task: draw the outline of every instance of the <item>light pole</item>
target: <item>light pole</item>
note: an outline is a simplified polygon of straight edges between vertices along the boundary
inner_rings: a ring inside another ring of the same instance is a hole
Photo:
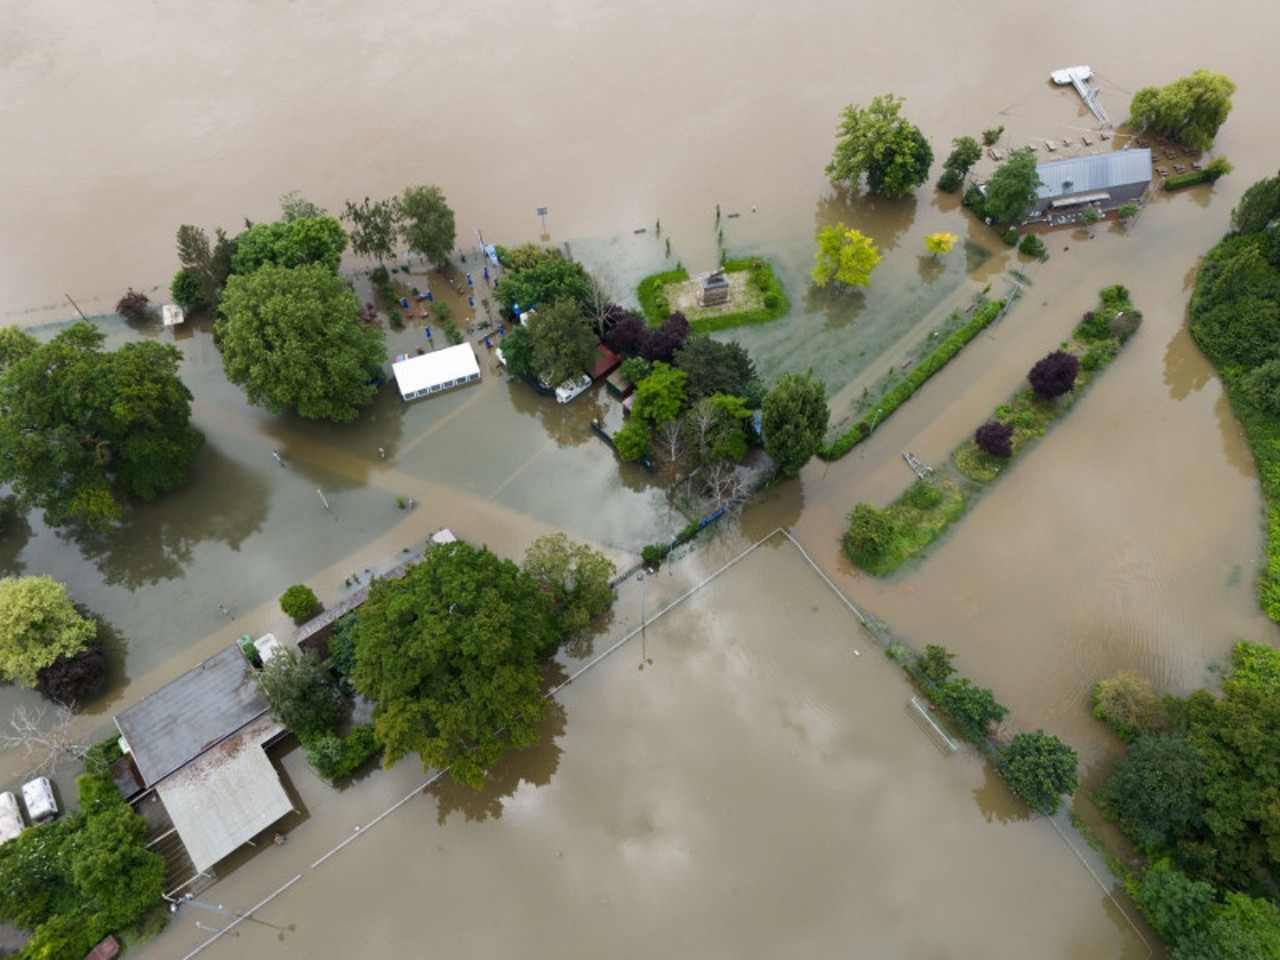
[[[636,574],[636,579],[642,583],[642,621],[641,625],[642,643],[642,656],[638,669],[642,671],[646,665],[652,662],[647,656],[647,616],[646,612],[647,602],[647,570],[643,570]]]

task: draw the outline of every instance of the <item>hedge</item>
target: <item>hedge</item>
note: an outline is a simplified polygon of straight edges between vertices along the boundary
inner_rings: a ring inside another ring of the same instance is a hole
[[[682,266],[675,269],[650,275],[641,280],[637,288],[637,294],[643,315],[653,324],[662,324],[671,312],[662,295],[663,288],[668,284],[686,282],[689,278],[689,274]]]
[[[882,422],[907,400],[930,378],[947,364],[958,352],[996,319],[1005,304],[1004,299],[985,303],[967,323],[950,336],[909,373],[903,381],[883,396],[874,405],[879,412],[878,422]],[[835,461],[847,453],[870,434],[860,422],[850,427],[831,444],[820,449],[817,456],[826,461]]]

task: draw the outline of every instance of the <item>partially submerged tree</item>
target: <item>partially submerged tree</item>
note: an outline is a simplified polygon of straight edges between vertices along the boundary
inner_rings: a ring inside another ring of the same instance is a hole
[[[683,372],[659,361],[653,364],[650,375],[636,385],[631,415],[652,425],[657,425],[680,416],[688,402],[686,386],[687,375]]]
[[[1062,794],[1073,793],[1078,785],[1078,755],[1075,750],[1058,738],[1041,730],[1016,734],[1003,754],[1002,772],[1015,792],[1035,811],[1046,814],[1057,812]]]
[[[817,286],[825,286],[833,280],[849,287],[868,286],[872,272],[883,258],[870,238],[842,223],[820,229],[815,239],[819,249],[815,255],[816,263],[810,275]]]
[[[103,527],[122,517],[124,499],[133,495],[147,501],[186,482],[188,461],[203,444],[204,436],[189,423],[192,395],[176,374],[182,355],[174,346],[149,340],[130,343],[111,353],[101,350],[105,336],[88,322],[77,322],[44,344],[14,327],[0,335],[0,450],[0,483],[9,483],[21,509],[43,508],[45,521],[52,526],[74,521]]]
[[[345,703],[335,679],[324,666],[315,651],[308,651],[299,658],[292,649],[285,648],[270,655],[253,677],[256,686],[267,702],[274,718],[294,732],[304,744],[335,731],[345,709]]]
[[[564,637],[573,638],[582,634],[594,619],[601,616],[611,608],[615,598],[610,582],[617,571],[614,563],[601,553],[583,544],[571,541],[561,532],[536,539],[526,551],[521,570],[536,583],[549,601],[558,632]]]
[[[319,604],[319,600],[313,590],[303,584],[294,584],[287,588],[281,596],[280,601],[281,610],[296,621],[304,620],[311,615]]]
[[[227,378],[244,389],[249,402],[277,414],[289,405],[303,418],[348,422],[376,393],[375,380],[387,355],[382,330],[358,322],[359,301],[338,276],[320,263],[290,269],[268,264],[245,276],[231,277],[222,299],[223,317],[215,327]]]
[[[268,264],[288,268],[317,264],[336,274],[348,240],[346,233],[337,219],[329,216],[297,218],[254,224],[238,235],[232,262],[233,273],[237,275],[249,274]]]
[[[784,373],[764,399],[762,410],[762,430],[765,449],[783,477],[795,476],[819,449],[828,427],[830,414],[826,399],[824,382],[808,373]]]
[[[689,398],[695,401],[717,394],[743,396],[751,382],[756,379],[754,364],[747,351],[736,340],[722,341],[704,335],[690,337],[675,355],[675,365],[687,374]]]
[[[1135,129],[1171,136],[1193,150],[1206,150],[1210,148],[1218,130],[1229,114],[1236,85],[1227,76],[1200,69],[1163,87],[1143,87],[1136,92],[1131,101],[1129,125]]]
[[[1036,157],[1029,149],[1024,148],[1015,151],[999,166],[985,185],[984,211],[998,223],[1006,223],[1022,218],[1037,198],[1037,187],[1042,185],[1037,169]]]
[[[825,170],[832,182],[848,182],[855,190],[865,174],[870,193],[890,198],[905,197],[926,180],[933,156],[931,147],[919,128],[899,115],[904,100],[891,94],[875,97],[866,109],[852,103],[843,110],[833,157]]]
[[[135,291],[130,287],[117,303],[114,311],[133,324],[143,324],[152,321],[155,316],[149,305],[149,299],[145,294]]]
[[[1013,429],[1011,425],[997,421],[991,421],[979,427],[975,433],[974,440],[979,449],[992,456],[1002,459],[1009,459],[1013,453],[1012,443]]]
[[[849,525],[843,538],[843,545],[849,558],[856,563],[873,563],[883,558],[891,547],[896,531],[893,522],[886,512],[877,509],[869,503],[859,502],[848,516]]]
[[[372,257],[380,266],[395,256],[395,245],[401,222],[401,207],[395,199],[372,201],[367,195],[359,205],[347,200],[341,218],[350,225],[349,237],[352,251],[358,255]]]
[[[1144,734],[1134,740],[1124,757],[1118,761],[1106,786],[1107,805],[1123,829],[1146,851],[1159,851],[1171,848],[1178,841],[1191,836],[1201,826],[1204,811],[1196,790],[1205,764],[1199,749],[1182,734]]]
[[[955,171],[962,179],[972,167],[982,156],[982,147],[975,138],[968,136],[962,136],[952,140],[953,149],[944,162],[944,168],[949,171]]]
[[[1072,354],[1059,350],[1048,354],[1034,365],[1028,375],[1028,380],[1037,397],[1046,400],[1055,398],[1072,391],[1079,372],[1079,359]]]
[[[947,253],[953,248],[958,239],[956,235],[944,231],[931,234],[925,236],[926,249],[936,257]]]
[[[580,377],[595,365],[597,340],[590,323],[577,300],[563,299],[540,309],[527,325],[534,375],[552,387]]]
[[[437,264],[445,263],[455,244],[456,232],[454,213],[447,203],[442,190],[436,185],[420,185],[406,188],[399,201],[398,208],[400,215],[400,232],[409,249],[421,253],[429,262]]]

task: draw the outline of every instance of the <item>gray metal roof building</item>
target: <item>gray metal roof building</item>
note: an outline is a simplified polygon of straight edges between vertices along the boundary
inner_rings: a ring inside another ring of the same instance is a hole
[[[232,645],[117,716],[116,725],[127,742],[145,786],[150,787],[237,730],[268,711],[268,705],[257,691],[248,664],[238,647]]]
[[[1037,169],[1042,185],[1037,188],[1037,200],[1031,212],[1037,213],[1074,206],[1091,205],[1110,207],[1137,199],[1145,192],[1152,178],[1152,161],[1150,148],[1134,148],[1091,155],[1053,160],[1038,165]]]

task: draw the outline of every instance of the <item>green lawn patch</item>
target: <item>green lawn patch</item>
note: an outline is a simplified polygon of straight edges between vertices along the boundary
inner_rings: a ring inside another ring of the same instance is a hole
[[[953,480],[937,474],[913,484],[903,495],[881,511],[866,503],[858,503],[849,515],[849,525],[841,542],[850,561],[873,575],[885,576],[924,550],[965,514],[983,488],[994,482],[1010,462],[1037,441],[1053,423],[1066,414],[1100,370],[1104,368],[1140,324],[1141,315],[1129,302],[1128,291],[1118,285],[1101,290],[1101,307],[1086,314],[1065,349],[1079,358],[1079,373],[1071,391],[1053,399],[1040,399],[1029,386],[1018,390],[1009,401],[996,409],[993,420],[1012,427],[1010,458],[997,457],[979,448],[971,438],[952,451],[951,462],[956,472]],[[1273,513],[1273,525],[1279,522]]]
[[[682,312],[689,321],[692,333],[703,333],[745,325],[769,322],[786,314],[791,309],[783,286],[768,261],[757,258],[742,258],[726,261],[723,265],[731,285],[732,293],[730,303],[704,307],[697,303],[698,282],[682,268],[655,274],[643,279],[637,287],[637,295],[644,315],[651,324],[661,324],[674,311]]]

